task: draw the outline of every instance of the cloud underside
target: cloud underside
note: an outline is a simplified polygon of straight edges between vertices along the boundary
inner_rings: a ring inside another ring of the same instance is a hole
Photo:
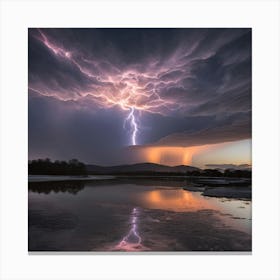
[[[239,123],[239,124],[220,126],[222,127],[216,127],[203,130],[192,133],[175,133],[162,138],[158,141],[154,143],[154,145],[163,146],[197,146],[201,145],[221,143],[225,142],[229,142],[251,138],[251,128],[250,124],[246,123]]]

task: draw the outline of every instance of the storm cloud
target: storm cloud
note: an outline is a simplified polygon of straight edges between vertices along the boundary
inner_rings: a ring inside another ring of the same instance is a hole
[[[88,162],[102,162],[101,158],[112,156],[117,149],[130,144],[128,140],[129,134],[124,127],[124,121],[131,109],[135,109],[138,125],[138,145],[185,146],[219,143],[251,138],[251,29],[243,28],[175,29],[39,29],[29,29],[28,68],[29,110],[29,157],[47,155],[64,158],[77,157]]]

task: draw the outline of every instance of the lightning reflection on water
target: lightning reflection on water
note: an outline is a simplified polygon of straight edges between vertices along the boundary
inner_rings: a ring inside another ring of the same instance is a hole
[[[139,211],[137,208],[133,208],[131,215],[131,220],[130,229],[129,231],[115,247],[115,250],[126,251],[138,251],[143,250],[142,239],[138,231],[138,221]]]

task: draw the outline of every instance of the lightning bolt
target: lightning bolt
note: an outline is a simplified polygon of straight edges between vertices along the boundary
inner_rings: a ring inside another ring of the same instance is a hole
[[[64,60],[70,63],[79,69],[80,73],[86,77],[91,83],[85,88],[75,87],[70,91],[66,90],[62,87],[58,87],[57,84],[49,86],[43,82],[29,83],[29,89],[34,92],[41,95],[54,97],[59,100],[64,101],[76,102],[78,104],[90,104],[98,108],[108,108],[117,107],[123,111],[129,112],[124,121],[124,129],[129,123],[130,139],[131,145],[137,145],[137,135],[139,132],[139,122],[138,113],[143,112],[165,115],[169,112],[178,111],[182,105],[171,98],[162,98],[159,93],[160,89],[164,86],[173,85],[174,81],[163,81],[159,77],[170,70],[166,65],[156,71],[140,72],[136,69],[122,70],[106,61],[114,71],[112,73],[100,68],[102,64],[95,59],[89,58],[76,49],[66,49],[63,45],[56,42],[40,29],[38,29],[38,34],[33,36],[42,43],[60,60]],[[152,84],[152,88],[147,87]]]
[[[136,120],[136,116],[134,107],[132,107],[129,114],[128,115],[124,122],[124,128],[126,128],[126,124],[128,121],[130,125],[131,137],[131,145],[137,145],[137,139],[136,141],[137,132],[139,131],[138,126],[138,124]]]

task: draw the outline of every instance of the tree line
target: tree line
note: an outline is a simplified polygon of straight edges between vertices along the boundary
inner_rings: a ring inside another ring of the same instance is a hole
[[[224,177],[243,178],[251,178],[252,174],[251,170],[240,170],[228,169],[224,170],[224,172],[221,171],[216,169],[205,169],[203,170],[198,170],[190,171],[186,172],[186,175],[191,176],[197,176],[216,177]]]
[[[85,164],[81,162],[76,159],[72,159],[68,161],[60,161],[58,160],[52,161],[48,158],[44,159],[32,160],[28,162],[28,174],[33,175],[84,175],[93,174],[93,172],[88,172]],[[110,172],[111,175],[129,175],[131,176],[136,175],[163,176],[161,175],[172,176],[178,176],[182,175],[189,176],[195,176],[218,177],[224,177],[247,178],[251,178],[251,170],[238,170],[228,169],[223,172],[219,170],[215,169],[205,169],[203,170],[199,170],[187,171],[182,173],[166,172],[143,171],[139,172],[135,171],[136,172]],[[94,175],[100,174],[98,172],[94,172]],[[103,175],[105,173],[100,173]]]
[[[48,158],[45,159],[42,159],[32,160],[28,162],[28,174],[33,175],[87,175],[86,165],[84,163],[80,162],[76,159],[72,159],[68,161],[69,162],[56,160],[54,162],[52,161]]]

